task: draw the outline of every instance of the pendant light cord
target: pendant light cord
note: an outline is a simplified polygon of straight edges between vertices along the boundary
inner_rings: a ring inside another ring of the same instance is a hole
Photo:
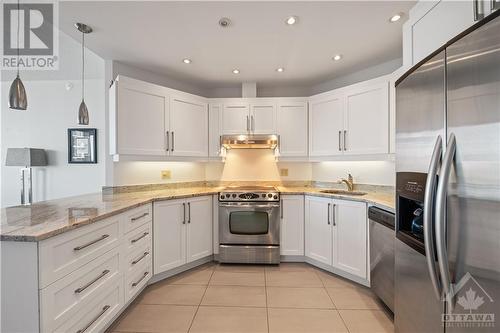
[[[85,34],[86,33],[82,32],[82,102],[84,99],[84,83],[85,67],[84,50],[85,38]]]
[[[20,40],[19,36],[20,26],[20,0],[18,0],[17,3],[17,77],[19,77],[19,67],[20,49],[19,40]]]

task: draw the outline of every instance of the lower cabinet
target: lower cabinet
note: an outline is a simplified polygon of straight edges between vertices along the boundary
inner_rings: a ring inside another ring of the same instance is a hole
[[[366,204],[362,202],[316,197],[305,197],[305,256],[314,260],[363,279],[367,279],[367,225]]]
[[[280,216],[281,220],[280,229],[280,247],[281,255],[300,256],[304,256],[304,196],[300,195],[289,195],[285,196],[281,196],[281,211]]]
[[[212,254],[212,196],[204,196],[183,200],[178,200],[158,201],[154,203],[154,217],[153,221],[154,235],[154,273],[157,274],[210,255]]]

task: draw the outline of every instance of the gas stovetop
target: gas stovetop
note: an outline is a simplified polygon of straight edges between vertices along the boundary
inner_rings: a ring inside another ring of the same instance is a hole
[[[274,201],[279,201],[279,193],[275,187],[269,186],[236,186],[234,187],[227,187],[219,193],[219,201],[242,201],[246,202],[251,201],[265,202]]]

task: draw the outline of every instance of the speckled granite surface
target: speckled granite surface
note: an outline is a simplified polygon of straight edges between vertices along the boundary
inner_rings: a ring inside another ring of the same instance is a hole
[[[21,206],[2,208],[0,214],[0,241],[40,241],[91,223],[98,221],[141,205],[161,200],[176,199],[215,194],[221,190],[224,186],[198,186],[196,187],[170,188],[114,193],[107,191],[100,193],[84,195],[55,200],[40,202],[27,207]],[[384,209],[394,211],[394,194],[389,191],[379,191],[375,189],[362,188],[368,194],[356,197],[345,195],[320,193],[323,188],[293,184],[293,186],[276,186],[282,194],[301,194],[354,200],[376,205]]]

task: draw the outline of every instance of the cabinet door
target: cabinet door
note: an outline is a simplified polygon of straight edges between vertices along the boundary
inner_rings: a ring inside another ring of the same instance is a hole
[[[250,129],[250,123],[249,106],[246,104],[225,104],[222,109],[221,130],[221,134],[246,134]]]
[[[361,202],[338,200],[333,200],[334,219],[333,236],[333,266],[341,270],[365,279],[367,278],[367,212],[366,204]]]
[[[191,199],[187,201],[187,262],[191,262],[204,257],[211,255],[213,247],[212,238],[212,196],[205,196]]]
[[[145,85],[137,84],[129,85],[122,80],[117,82],[118,86],[116,109],[116,134],[117,146],[116,153],[121,154],[144,155],[158,155],[163,156],[168,154],[166,143],[166,130],[168,127],[168,118],[164,117],[168,114],[169,101],[167,96],[163,95],[160,89],[148,89],[149,85]]]
[[[190,98],[182,97],[172,97],[170,111],[170,126],[171,136],[170,147],[172,156],[208,156],[208,105],[202,101]]]
[[[304,197],[299,195],[300,196],[281,196],[281,229],[280,245],[281,255],[289,255],[304,256]]]
[[[153,221],[154,231],[153,237],[154,251],[153,255],[154,259],[154,273],[157,274],[174,268],[182,265],[186,263],[186,224],[185,226],[186,217],[185,202],[182,200],[170,200],[166,201],[158,201],[154,203],[154,217]]]
[[[210,104],[209,107],[209,157],[215,158],[219,157],[220,149],[220,126],[219,128],[220,123],[222,107],[220,104]]]
[[[332,200],[326,198],[306,197],[305,202],[305,255],[310,258],[328,265],[332,265],[332,229],[331,218]]]
[[[258,103],[252,103],[250,106],[250,124],[251,132],[257,134],[276,134],[276,105],[272,102],[261,101]]]
[[[283,101],[278,104],[277,111],[277,132],[279,136],[279,144],[281,156],[307,156],[308,152],[308,121],[307,102],[289,102]]]
[[[309,119],[309,148],[310,156],[326,156],[339,155],[343,153],[341,146],[341,136],[344,124],[343,117],[343,113],[344,109],[342,96],[333,96],[330,98],[317,101],[312,101],[310,104]]]
[[[413,64],[417,64],[421,60],[433,52],[467,28],[474,24],[473,1],[440,1],[412,26],[412,34]]]
[[[389,101],[388,82],[385,81],[381,83],[367,87],[354,89],[346,94],[345,128],[343,134],[343,148],[345,154],[385,154],[389,153]]]

